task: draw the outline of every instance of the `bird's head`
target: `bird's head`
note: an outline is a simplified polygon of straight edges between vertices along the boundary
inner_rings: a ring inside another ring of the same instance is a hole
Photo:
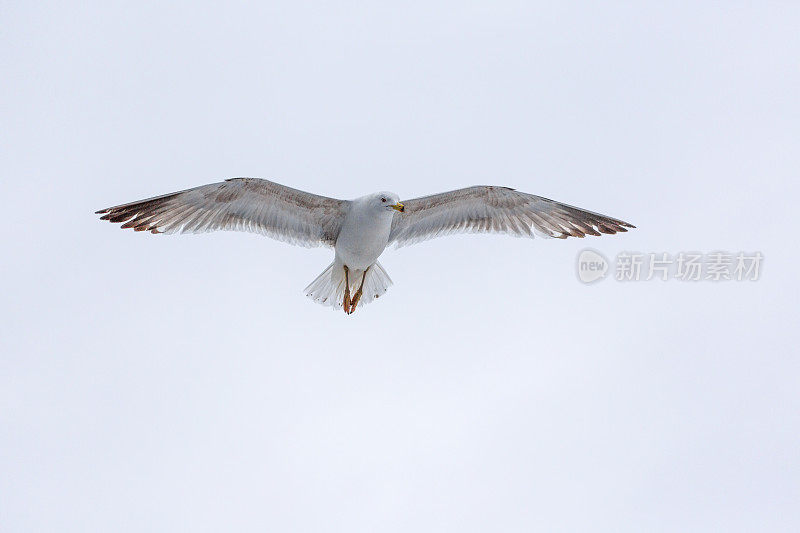
[[[374,194],[371,199],[371,203],[380,209],[395,210],[399,212],[404,212],[404,205],[399,201],[399,197],[397,194],[390,192],[380,192]]]

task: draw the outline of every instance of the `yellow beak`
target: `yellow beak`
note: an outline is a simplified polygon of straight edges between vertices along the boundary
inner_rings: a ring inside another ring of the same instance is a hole
[[[404,212],[404,206],[403,204],[398,202],[399,203],[389,206],[391,207],[399,212]]]

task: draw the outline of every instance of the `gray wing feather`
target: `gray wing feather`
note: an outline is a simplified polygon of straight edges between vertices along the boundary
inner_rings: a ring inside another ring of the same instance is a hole
[[[578,237],[624,232],[635,226],[623,221],[541,197],[517,191],[506,187],[486,186],[476,186],[404,201],[405,211],[394,215],[389,241],[399,247],[441,236],[457,233],[501,233],[524,237],[540,236],[557,238]]]
[[[228,180],[97,211],[101,219],[124,224],[120,227],[155,233],[200,233],[219,230],[248,231],[258,233],[286,242],[307,247],[335,245],[349,202],[316,195],[257,178],[233,178]]]

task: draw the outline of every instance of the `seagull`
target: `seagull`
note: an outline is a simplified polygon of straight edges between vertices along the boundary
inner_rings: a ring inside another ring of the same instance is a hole
[[[307,247],[326,246],[334,249],[334,260],[304,291],[316,303],[343,310],[348,315],[384,294],[393,283],[377,259],[391,244],[397,248],[444,235],[460,233],[495,233],[532,238],[536,236],[559,239],[625,232],[634,226],[624,221],[502,186],[474,186],[401,202],[397,193],[379,192],[351,200],[341,200],[308,193],[261,178],[232,178],[223,181],[100,210],[101,219],[122,224],[120,228],[157,234],[201,233],[219,230],[247,231],[262,234],[284,242]]]

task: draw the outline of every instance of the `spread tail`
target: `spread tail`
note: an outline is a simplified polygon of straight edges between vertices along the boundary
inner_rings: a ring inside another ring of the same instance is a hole
[[[310,284],[304,290],[305,294],[314,301],[322,305],[330,306],[335,310],[343,308],[343,304],[345,288],[345,275],[343,265],[334,261]],[[376,261],[367,271],[363,287],[363,294],[358,304],[359,308],[384,294],[393,283],[381,264]],[[363,270],[350,270],[349,274],[350,290],[351,295],[356,292],[361,283]]]

